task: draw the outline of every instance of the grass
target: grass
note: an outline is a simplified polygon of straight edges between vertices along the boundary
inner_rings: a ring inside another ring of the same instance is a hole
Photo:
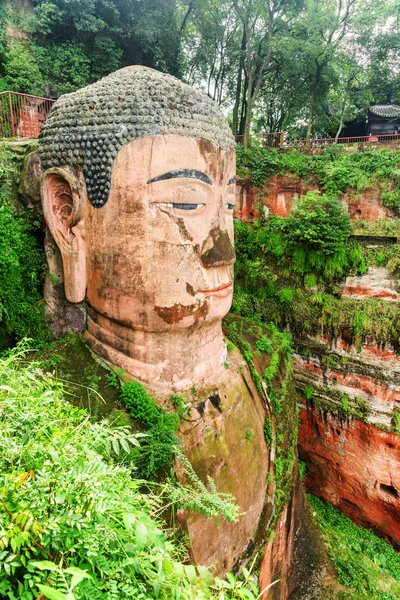
[[[328,550],[329,557],[337,571],[338,581],[345,588],[337,595],[338,600],[398,600],[400,596],[400,556],[387,541],[377,536],[371,531],[355,524],[342,513],[329,504],[309,494],[308,498],[312,506]]]

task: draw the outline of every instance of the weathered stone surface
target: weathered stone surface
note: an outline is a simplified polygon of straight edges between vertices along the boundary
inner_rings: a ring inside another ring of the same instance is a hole
[[[301,410],[300,448],[300,457],[307,465],[306,485],[311,492],[334,505],[357,523],[367,527],[371,527],[379,534],[400,546],[400,471],[399,467],[400,455],[400,435],[383,431],[370,424],[354,419],[349,421],[337,418],[308,405]]]
[[[191,558],[198,564],[215,566],[218,574],[226,573],[239,563],[248,550],[250,554],[254,550],[257,530],[266,501],[266,477],[269,465],[269,454],[263,431],[265,418],[265,409],[246,365],[236,351],[230,358],[231,365],[224,380],[212,388],[206,397],[189,415],[181,430],[185,453],[198,475],[206,482],[207,475],[215,480],[218,490],[232,494],[243,513],[238,523],[229,523],[223,520],[218,528],[213,522],[197,514],[186,515],[185,520],[190,539]],[[246,440],[246,431],[251,432],[253,438]]]
[[[325,581],[331,574],[332,568],[326,556],[326,550],[318,527],[313,520],[310,507],[305,498],[304,488],[297,477],[290,503],[283,510],[276,524],[274,534],[271,540],[266,544],[260,568],[260,592],[268,588],[262,595],[263,600],[326,600]]]
[[[342,295],[345,297],[350,297],[354,299],[379,298],[388,301],[398,301],[398,280],[393,274],[389,274],[387,268],[383,267],[370,266],[365,274],[360,276],[350,276],[345,279]]]
[[[40,178],[43,173],[37,151],[33,151],[26,155],[22,171],[22,175],[19,186],[18,192],[22,200],[27,207],[27,208],[36,210],[38,213],[42,213],[42,210],[40,196]]]
[[[50,330],[55,339],[59,339],[68,333],[78,333],[83,332],[86,326],[86,311],[83,303],[71,303],[66,299],[64,291],[64,284],[63,267],[60,252],[47,228],[45,236],[45,253],[49,271],[46,275],[44,289],[44,297],[46,305],[45,312],[46,319],[49,324]]]
[[[260,218],[262,212],[285,217],[292,213],[293,201],[311,190],[321,189],[315,180],[304,180],[294,175],[274,175],[270,177],[262,188],[252,186],[251,181],[244,179],[238,180],[235,217],[250,222]],[[342,203],[349,213],[352,221],[360,219],[367,220],[392,218],[396,215],[393,209],[383,206],[381,199],[381,188],[377,185],[359,194],[350,189],[340,197]]]
[[[243,179],[238,181],[236,195],[235,217],[243,221],[252,222],[260,218],[263,213],[266,217],[269,214],[286,217],[292,212],[293,200],[298,198],[311,189],[315,189],[317,185],[306,183],[301,179],[294,176],[286,175],[287,176],[273,175],[263,188],[254,187],[249,180]]]

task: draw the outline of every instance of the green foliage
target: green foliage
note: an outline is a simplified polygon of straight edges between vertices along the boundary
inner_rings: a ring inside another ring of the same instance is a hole
[[[0,428],[4,443],[0,447],[0,596],[6,600],[35,600],[41,590],[49,599],[66,600],[92,600],[104,598],[206,600],[214,596],[209,586],[210,576],[207,570],[182,564],[179,550],[171,531],[164,531],[159,517],[171,504],[215,517],[222,514],[231,520],[238,520],[238,509],[228,494],[219,494],[210,479],[208,489],[198,478],[185,457],[181,459],[187,472],[188,486],[168,481],[158,486],[132,478],[137,447],[144,436],[106,420],[94,424],[86,412],[68,403],[62,384],[56,379],[46,375],[40,363],[27,363],[25,351],[21,347],[0,362]]]
[[[151,479],[161,474],[168,474],[172,469],[177,447],[179,442],[176,433],[179,423],[179,416],[175,414],[168,414],[161,412],[156,420],[146,432],[147,434],[137,452],[136,462],[137,470],[137,475],[142,478]]]
[[[269,473],[269,481],[274,487],[274,515],[276,519],[282,508],[289,500],[294,481],[293,470],[296,463],[296,450],[298,439],[298,410],[293,381],[291,336],[287,333],[279,331],[273,323],[263,324],[238,318],[230,315],[226,319],[228,323],[227,330],[228,336],[240,350],[248,366],[253,379],[261,396],[265,398],[272,412],[271,416],[266,415],[264,426],[264,437],[270,451],[273,445],[275,449],[274,474]],[[267,365],[261,377],[254,365],[253,346],[258,354],[264,353]]]
[[[306,470],[307,470],[305,461],[299,460],[298,463],[299,467],[299,471],[300,481],[304,481],[304,479],[306,475]]]
[[[234,312],[250,317],[266,299],[275,298],[278,306],[289,313],[296,299],[295,284],[309,290],[319,285],[329,285],[339,280],[352,270],[361,273],[366,271],[366,261],[359,245],[350,238],[350,221],[340,202],[333,198],[310,191],[306,196],[301,198],[291,215],[285,218],[275,216],[257,223],[253,226],[242,222],[235,224],[237,258],[236,267],[236,290],[233,307]],[[248,306],[249,299],[253,306]]]
[[[245,432],[245,439],[246,443],[249,443],[254,438],[254,434],[253,430],[249,429],[246,429]]]
[[[331,203],[330,198],[312,195],[311,201],[309,233],[302,223],[299,227],[300,216],[276,217],[250,225],[243,222],[235,223],[237,261],[235,268],[235,287],[232,312],[262,322],[272,321],[281,328],[287,328],[297,337],[322,333],[330,338],[337,338],[344,331],[358,347],[367,337],[374,337],[379,344],[397,344],[400,321],[400,311],[397,304],[373,298],[362,300],[338,297],[334,292],[336,283],[349,273],[364,273],[370,264],[384,264],[389,271],[394,272],[400,267],[400,248],[398,244],[393,244],[378,251],[363,248],[356,242],[348,237],[348,217],[343,217],[335,201],[334,211],[338,216],[335,238],[331,238],[323,207]],[[301,215],[304,206],[308,206],[308,200],[302,199],[293,214]],[[318,204],[317,219],[312,218],[314,202]]]
[[[179,395],[171,395],[171,402],[179,417],[179,419],[183,419],[186,415],[188,411],[188,405],[184,397]]]
[[[128,410],[132,417],[147,427],[155,424],[160,414],[160,410],[145,389],[140,383],[133,381],[125,384],[122,388],[120,394],[121,400]]]
[[[157,0],[144,6],[141,2],[126,3],[120,0],[105,0],[77,2],[66,2],[62,0],[34,0],[29,9],[10,2],[10,9],[0,12],[0,26],[2,16],[4,21],[4,34],[0,27],[0,36],[3,42],[3,65],[5,85],[11,90],[42,95],[59,95],[84,86],[124,66],[135,64],[142,64],[178,75],[179,71],[179,47],[180,39],[177,23],[177,12],[171,0]],[[14,31],[20,32],[17,39]]]
[[[38,63],[33,55],[30,51],[30,47],[28,43],[23,43],[19,41],[14,41],[7,47],[4,58],[4,81],[6,89],[9,90],[37,95],[40,94],[43,84],[43,80]]]
[[[41,300],[43,283],[44,269],[42,250],[35,235],[38,225],[31,222],[28,214],[18,210],[11,202],[13,180],[15,173],[14,155],[4,143],[0,147],[0,347],[5,343],[4,336],[19,339],[25,336],[33,338],[37,344],[43,343],[49,340],[49,334],[47,326],[43,318],[43,301]]]
[[[309,401],[313,399],[313,394],[314,392],[312,386],[309,385],[305,387],[303,391],[304,398]]]
[[[136,457],[138,476],[146,478],[151,478],[163,473],[168,473],[172,467],[178,441],[176,434],[180,421],[180,415],[175,413],[169,414],[157,406],[155,402],[139,382],[127,382],[120,391],[120,399],[133,417],[147,428],[147,434]],[[178,396],[173,396],[173,401],[182,410],[184,409],[183,400]]]
[[[361,152],[343,152],[334,145],[317,154],[312,154],[294,150],[286,151],[265,148],[254,142],[248,149],[244,150],[239,145],[237,154],[238,168],[239,175],[249,177],[254,185],[261,186],[267,183],[268,178],[275,174],[283,175],[292,174],[298,178],[306,178],[311,179],[331,198],[343,194],[350,188],[356,192],[360,192],[380,183],[383,193],[382,199],[389,205],[397,207],[399,178],[398,174],[400,162],[400,150],[392,150],[385,148],[377,150],[365,150]]]
[[[316,513],[317,519],[328,547],[329,556],[337,571],[340,583],[353,591],[348,595],[344,593],[343,598],[354,600],[367,600],[374,598],[381,600],[385,598],[392,600],[400,596],[400,555],[384,540],[378,537],[369,530],[356,525],[342,513],[315,497],[308,495],[309,500]]]
[[[268,447],[271,447],[271,445],[273,441],[272,426],[271,420],[268,416],[265,418],[264,427],[264,437]]]
[[[395,433],[400,434],[400,410],[396,408],[393,410],[392,417],[392,426]]]

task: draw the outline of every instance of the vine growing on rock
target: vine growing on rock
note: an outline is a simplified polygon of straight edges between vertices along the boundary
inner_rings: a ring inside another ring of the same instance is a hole
[[[294,481],[294,469],[296,461],[296,450],[298,438],[298,426],[299,422],[298,409],[293,381],[291,335],[285,332],[280,332],[273,323],[263,324],[229,315],[225,321],[228,338],[239,348],[265,405],[266,411],[264,434],[271,456],[268,478],[268,494],[273,506],[269,524],[270,531],[284,506],[289,501]],[[255,359],[261,356],[267,363],[261,375],[255,367]]]

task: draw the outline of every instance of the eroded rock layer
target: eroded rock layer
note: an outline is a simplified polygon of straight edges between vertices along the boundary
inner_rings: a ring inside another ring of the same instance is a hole
[[[307,464],[306,485],[311,492],[329,502],[352,518],[357,523],[373,529],[400,547],[400,468],[400,436],[394,433],[383,431],[368,423],[355,419],[338,418],[331,414],[308,404],[301,408],[300,456]]]

